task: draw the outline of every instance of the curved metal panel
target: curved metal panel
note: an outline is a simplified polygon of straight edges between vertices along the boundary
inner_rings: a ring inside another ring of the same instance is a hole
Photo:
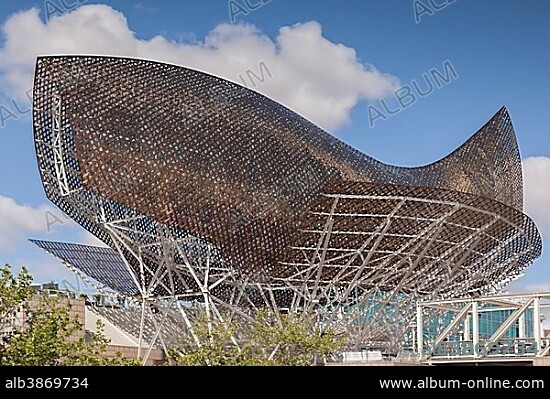
[[[506,209],[502,217],[522,210],[522,181],[520,157],[511,121],[504,108],[467,143],[445,159],[422,168],[400,168],[383,164],[357,151],[288,109],[264,96],[214,76],[177,66],[135,59],[67,56],[38,58],[34,94],[34,127],[38,161],[47,196],[66,213],[110,246],[114,245],[110,228],[119,221],[125,220],[125,229],[140,232],[128,234],[125,240],[154,249],[146,260],[153,274],[163,250],[147,240],[161,230],[180,239],[189,239],[211,244],[219,251],[220,258],[242,272],[258,279],[277,277],[289,247],[300,240],[299,224],[309,217],[312,207],[329,187],[347,182],[416,187],[457,191],[477,197],[481,203],[486,200],[499,201]],[[518,268],[523,269],[538,253],[536,245]],[[538,231],[529,228],[530,242],[537,242]]]

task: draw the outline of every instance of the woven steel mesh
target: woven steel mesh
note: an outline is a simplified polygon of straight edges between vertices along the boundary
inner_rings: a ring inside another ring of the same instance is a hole
[[[398,287],[404,290],[426,292],[446,282],[444,267],[460,260],[460,270],[480,271],[482,278],[467,284],[468,274],[453,282],[456,293],[495,285],[516,276],[541,254],[541,239],[532,221],[522,214],[522,173],[518,146],[508,112],[503,108],[463,146],[443,160],[422,168],[401,168],[382,164],[340,141],[292,111],[262,95],[222,79],[182,67],[141,60],[117,58],[68,56],[38,58],[34,91],[34,131],[39,167],[47,196],[67,214],[111,247],[113,242],[102,222],[124,220],[141,235],[128,234],[141,247],[162,227],[169,235],[196,243],[192,254],[203,257],[206,242],[216,248],[218,261],[227,263],[254,281],[285,280],[300,272],[304,257],[309,259],[317,244],[313,236],[323,229],[323,217],[330,215],[331,194],[361,195],[355,200],[343,198],[337,208],[343,216],[335,217],[340,234],[331,234],[326,254],[329,258],[340,250],[356,253],[366,238],[403,198],[409,198],[393,217],[391,229],[375,246],[361,248],[375,251],[365,277],[382,265],[388,269],[404,267],[401,255],[389,262],[383,256],[400,250],[407,240],[423,240],[422,230],[440,217],[444,219],[441,235],[427,253],[419,249],[405,253],[416,269],[430,271],[430,283]],[[483,231],[474,251],[470,252],[466,238],[494,219],[498,219]],[[319,280],[327,284],[339,273],[325,267]],[[384,290],[397,287],[396,278],[380,285]],[[154,270],[157,260],[152,254],[146,260]],[[448,210],[461,208],[448,217]]]

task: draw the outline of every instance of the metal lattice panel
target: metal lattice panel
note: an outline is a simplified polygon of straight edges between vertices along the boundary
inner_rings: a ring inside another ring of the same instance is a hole
[[[116,251],[143,300],[141,330],[147,301],[160,300],[173,306],[181,301],[202,301],[210,314],[222,320],[248,316],[248,310],[264,306],[273,309],[315,309],[324,328],[354,330],[355,345],[383,340],[395,342],[402,336],[416,300],[491,292],[515,278],[541,254],[541,239],[533,222],[522,213],[523,187],[520,155],[510,118],[504,107],[463,146],[439,162],[421,168],[401,168],[382,164],[341,142],[292,111],[255,92],[213,76],[176,66],[135,59],[71,56],[38,58],[34,91],[34,131],[39,168],[47,196],[68,215]],[[102,274],[91,267],[84,272],[92,276]],[[185,308],[179,311],[190,329]],[[64,259],[67,255],[56,250],[55,255]]]
[[[106,248],[67,243],[51,242],[36,240],[30,240],[35,244],[52,255],[60,259],[66,264],[92,278],[115,291],[128,296],[138,295],[139,291],[118,252],[110,248]]]
[[[180,67],[138,60],[94,57],[48,57],[38,59],[35,88],[35,127],[40,164],[48,196],[72,217],[108,244],[110,239],[85,215],[60,194],[67,192],[85,201],[96,202],[99,197],[112,218],[125,218],[136,212],[157,222],[212,242],[222,253],[226,260],[248,272],[265,272],[276,274],[274,266],[292,241],[295,226],[330,179],[383,183],[452,189],[498,200],[517,209],[522,208],[522,178],[518,150],[511,122],[505,110],[500,111],[477,135],[448,158],[424,168],[400,168],[384,165],[358,152],[282,106],[257,93],[215,77]],[[149,221],[144,221],[141,229],[146,231]],[[48,145],[57,141],[57,149]]]
[[[165,315],[161,313],[153,313],[150,318],[146,319],[143,334],[142,340],[146,342],[154,341],[157,325],[162,324],[163,327],[158,340],[169,346],[176,346],[181,335],[181,326],[185,323],[181,320],[181,316],[171,311],[169,314]],[[88,309],[103,317],[125,332],[129,334],[134,338],[138,339],[140,335],[140,322],[141,312],[139,308],[131,309],[123,309],[112,307],[107,307],[89,306]]]
[[[390,291],[399,286],[402,291],[428,295],[436,293],[449,295],[483,293],[496,288],[518,276],[534,257],[540,256],[542,243],[535,226],[529,218],[522,213],[499,202],[449,190],[364,183],[339,182],[328,186],[300,227],[301,234],[292,247],[292,251],[281,264],[288,267],[276,277],[281,281],[295,280],[299,282],[314,281],[313,274],[327,284],[337,281],[341,284],[349,284],[355,277],[354,286],[369,287]]]

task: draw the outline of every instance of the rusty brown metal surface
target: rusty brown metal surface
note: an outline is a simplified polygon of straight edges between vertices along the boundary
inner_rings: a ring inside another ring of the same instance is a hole
[[[325,254],[328,266],[315,276],[321,282],[338,278],[341,285],[354,279],[339,276],[333,259],[341,251],[353,253],[372,250],[367,268],[362,268],[361,284],[391,289],[398,285],[400,270],[414,265],[414,271],[430,277],[422,286],[409,278],[399,289],[426,293],[443,284],[448,292],[451,283],[459,285],[462,292],[510,280],[541,254],[541,239],[532,221],[522,213],[523,189],[520,155],[508,112],[502,108],[470,141],[443,160],[421,168],[402,168],[385,165],[357,151],[281,105],[257,93],[217,77],[181,67],[142,60],[101,57],[40,57],[37,62],[34,92],[34,132],[40,172],[48,198],[72,218],[111,247],[113,243],[101,220],[137,219],[132,228],[142,232],[140,245],[148,243],[143,237],[161,226],[178,238],[192,237],[217,247],[221,259],[256,281],[286,280],[310,264],[328,217],[334,222]],[[405,203],[397,210],[381,241],[376,229],[401,201]],[[457,260],[461,276],[454,279],[445,275]],[[343,215],[330,217],[333,195],[342,196],[335,210]],[[440,230],[431,242],[423,232],[432,225]],[[467,272],[480,274],[469,285]],[[495,219],[494,223],[478,235],[472,235]],[[476,245],[472,253],[468,239],[471,235]],[[153,269],[157,260],[152,254],[148,259]],[[427,252],[415,244],[431,244]],[[391,279],[379,270],[391,272]],[[370,236],[371,244],[362,246]]]

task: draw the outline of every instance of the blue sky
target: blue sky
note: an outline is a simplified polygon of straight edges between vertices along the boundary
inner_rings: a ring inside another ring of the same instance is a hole
[[[112,53],[139,52],[131,46],[160,50],[167,46],[186,48],[182,53],[195,55],[189,66],[198,65],[212,73],[224,73],[224,57],[229,57],[228,70],[242,54],[252,69],[258,64],[251,61],[256,47],[264,49],[291,35],[311,35],[313,49],[303,50],[309,57],[327,50],[327,63],[304,68],[296,54],[270,58],[274,79],[258,90],[279,99],[330,130],[336,136],[366,153],[387,163],[410,166],[430,163],[446,155],[464,142],[504,104],[508,107],[517,132],[523,159],[529,159],[529,194],[531,215],[543,226],[550,226],[550,139],[546,121],[550,107],[550,2],[543,0],[458,0],[431,15],[423,14],[419,23],[415,22],[414,0],[352,0],[344,3],[330,0],[319,2],[273,0],[247,15],[239,14],[233,28],[219,29],[225,40],[245,24],[238,37],[254,37],[254,41],[238,40],[225,47],[212,50],[216,61],[209,65],[196,48],[218,27],[230,23],[229,2],[225,0],[197,1],[90,1],[62,16],[57,16],[57,28],[39,25],[32,17],[30,9],[35,8],[45,24],[44,1],[0,2],[0,23],[4,27],[0,45],[0,104],[13,111],[13,98],[22,110],[28,107],[23,94],[27,79],[16,74],[18,68],[26,69],[34,55],[61,52],[92,52],[105,46]],[[38,175],[33,145],[30,114],[6,120],[0,132],[0,262],[29,266],[39,280],[60,280],[71,276],[56,261],[25,240],[30,236],[49,240],[90,241],[84,231],[68,222],[54,224],[48,232],[46,214],[49,210]],[[369,126],[368,104],[377,104],[377,93],[391,94],[392,89],[408,84],[434,68],[440,69],[448,59],[459,77],[385,121],[377,120],[374,127]],[[322,114],[324,94],[303,105],[288,86],[297,79],[308,83],[321,93],[330,92],[332,76],[335,84],[349,83],[348,92],[335,94],[347,106]],[[543,256],[515,286],[519,289],[550,289],[550,256]],[[339,74],[350,66],[359,79],[368,76],[358,65],[373,65],[380,74],[375,76],[372,89]],[[107,28],[97,18],[116,15],[126,17],[128,31],[118,19],[106,19]],[[323,42],[313,33],[317,27],[322,29]],[[355,50],[355,57],[340,52],[343,48]],[[236,67],[225,77],[237,79]],[[304,26],[282,33],[281,27]],[[52,0],[49,4],[64,8],[60,0]],[[162,35],[167,45],[151,39]],[[111,8],[92,9],[94,4],[103,4]],[[550,229],[544,228],[546,242],[550,237]],[[445,0],[432,0],[432,4],[443,5]],[[67,5],[76,4],[76,0],[64,0]],[[248,4],[259,4],[261,0],[249,0]],[[94,26],[104,30],[95,35]],[[185,56],[177,61],[186,65]],[[245,0],[235,1],[246,7]],[[280,65],[287,58],[293,62]],[[422,3],[431,8],[428,0]]]

